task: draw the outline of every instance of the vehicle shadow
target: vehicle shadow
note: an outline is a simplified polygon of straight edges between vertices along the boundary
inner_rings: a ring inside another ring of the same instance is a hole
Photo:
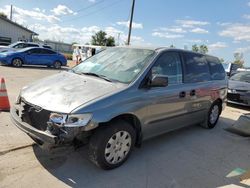
[[[19,69],[23,70],[24,69],[29,70],[30,68],[30,70],[34,69],[45,70],[58,71],[63,70],[61,71],[65,70],[69,70],[71,68],[66,66],[61,67],[61,69],[56,69],[52,67],[33,65],[24,65],[20,68],[10,66],[4,65],[1,66],[12,68],[15,69]]]
[[[143,142],[142,148],[135,148],[128,161],[118,168],[113,170],[107,171],[101,170],[90,162],[87,158],[87,147],[83,147],[77,150],[71,148],[55,150],[52,152],[45,152],[35,145],[33,148],[35,155],[43,167],[55,177],[69,186],[78,188],[83,187],[152,187],[215,187],[220,186],[227,181],[229,183],[235,180],[225,178],[226,174],[237,166],[249,166],[249,156],[242,154],[240,161],[237,153],[249,153],[249,139],[247,145],[240,136],[234,135],[223,129],[233,124],[233,120],[224,118],[220,118],[218,125],[215,129],[207,130],[198,126],[191,126],[159,136]],[[237,146],[241,143],[242,147]]]

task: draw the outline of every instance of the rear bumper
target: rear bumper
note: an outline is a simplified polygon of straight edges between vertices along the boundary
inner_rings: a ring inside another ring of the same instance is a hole
[[[26,133],[40,145],[47,144],[50,146],[54,146],[58,144],[58,137],[53,135],[48,132],[44,131],[41,131],[33,127],[25,122],[24,123],[20,117],[19,117],[17,113],[17,109],[14,107],[12,107],[10,112],[11,114],[11,119],[14,124],[20,129],[24,132]]]

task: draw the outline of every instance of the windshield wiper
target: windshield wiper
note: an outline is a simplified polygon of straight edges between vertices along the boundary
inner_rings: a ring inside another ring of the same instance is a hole
[[[109,82],[112,82],[112,80],[103,75],[99,75],[95,73],[87,72],[82,72],[81,74],[93,76],[104,79],[105,80]]]

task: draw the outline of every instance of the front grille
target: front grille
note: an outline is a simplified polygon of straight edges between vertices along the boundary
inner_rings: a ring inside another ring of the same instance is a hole
[[[240,103],[244,103],[244,101],[240,99],[240,94],[236,94],[228,93],[227,95],[227,99],[231,101],[239,102]]]
[[[34,106],[22,100],[21,102],[21,106],[23,106],[23,109],[21,117],[23,121],[40,130],[45,131],[47,128],[47,123],[49,119],[49,116],[51,112],[40,108],[36,106]]]

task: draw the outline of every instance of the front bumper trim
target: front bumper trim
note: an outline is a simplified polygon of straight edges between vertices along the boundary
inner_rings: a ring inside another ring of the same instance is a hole
[[[48,133],[44,131],[41,131],[33,127],[25,122],[24,123],[20,117],[19,117],[17,113],[17,109],[14,107],[12,107],[10,111],[11,117],[12,122],[20,129],[24,132],[28,134],[31,137],[37,139],[42,142],[45,143],[53,145],[56,145],[58,142],[58,137]]]

